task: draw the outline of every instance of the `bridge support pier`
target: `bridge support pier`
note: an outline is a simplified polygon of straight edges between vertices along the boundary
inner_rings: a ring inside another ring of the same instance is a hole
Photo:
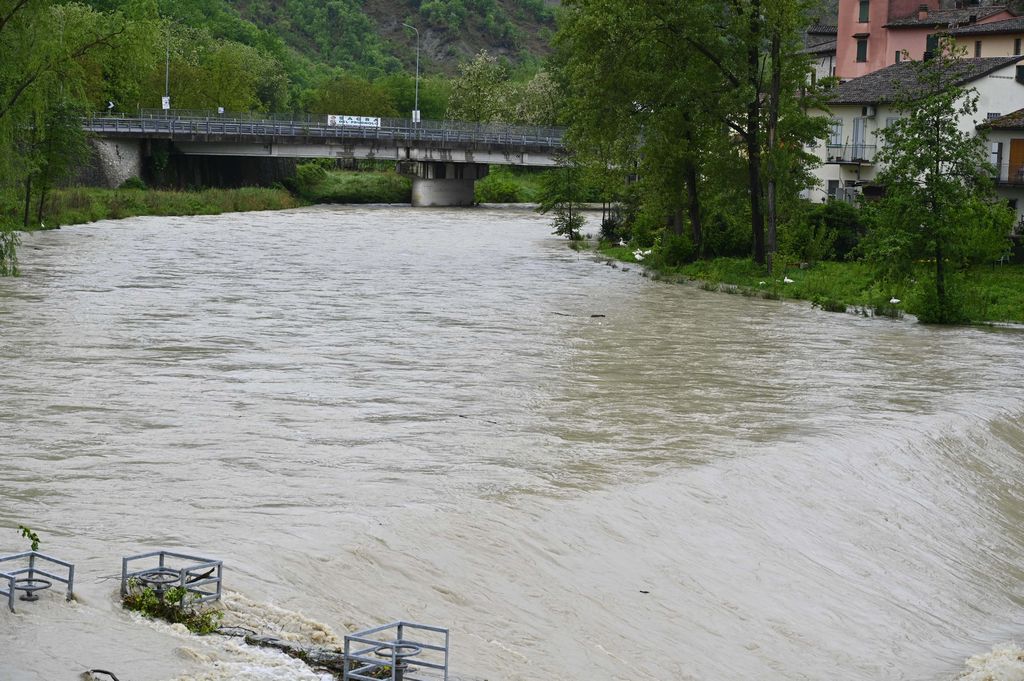
[[[397,169],[399,173],[412,178],[412,206],[417,207],[438,207],[471,206],[475,204],[474,189],[476,180],[488,175],[489,165],[477,163],[460,163],[437,161],[404,161],[399,163]]]
[[[91,154],[88,166],[79,172],[79,181],[87,185],[111,188],[116,188],[132,177],[143,177],[143,151],[141,141],[136,139],[107,139],[97,138],[90,140]]]

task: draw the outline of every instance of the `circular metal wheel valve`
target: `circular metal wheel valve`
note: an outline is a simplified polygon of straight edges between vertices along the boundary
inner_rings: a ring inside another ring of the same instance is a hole
[[[48,580],[37,578],[24,578],[20,579],[16,579],[14,589],[25,592],[19,599],[23,601],[30,602],[38,601],[39,597],[35,592],[51,588],[52,583]]]
[[[401,643],[395,644],[388,643],[380,646],[374,651],[377,656],[389,658],[393,656],[391,651],[394,651],[394,657],[401,659],[418,655],[422,652],[422,648],[418,645]]]
[[[180,582],[180,575],[179,571],[165,567],[158,567],[143,572],[135,576],[139,582],[145,586],[152,587],[158,596],[162,598],[164,592],[167,586]]]

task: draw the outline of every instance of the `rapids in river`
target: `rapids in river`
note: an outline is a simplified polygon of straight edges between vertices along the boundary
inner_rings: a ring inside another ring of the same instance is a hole
[[[0,279],[0,555],[29,548],[14,528],[25,523],[40,534],[42,551],[75,563],[78,601],[67,605],[57,590],[0,617],[0,680],[69,680],[89,668],[111,669],[124,681],[318,679],[296,661],[216,636],[200,638],[123,612],[117,598],[120,557],[153,549],[176,549],[224,560],[229,618],[301,640],[332,643],[346,632],[402,618],[451,628],[453,679],[944,681],[959,676],[969,655],[1006,664],[1004,645],[1024,635],[1024,332],[1004,329],[945,328],[827,313],[799,304],[717,294],[640,277],[638,267],[614,268],[550,235],[549,219],[516,209],[429,210],[401,207],[323,207],[281,212],[113,221],[24,236],[21,278]]]

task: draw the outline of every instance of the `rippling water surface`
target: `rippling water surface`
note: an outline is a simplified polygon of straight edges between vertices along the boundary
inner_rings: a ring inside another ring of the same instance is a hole
[[[52,681],[98,666],[134,681],[177,679],[307,679],[286,661],[223,641],[197,639],[127,616],[115,603],[121,556],[156,548],[185,549],[225,560],[232,607],[274,628],[335,633],[402,618],[452,627],[452,670],[462,679],[950,679],[970,656],[1024,634],[1024,334],[1006,330],[942,329],[823,313],[802,305],[749,299],[652,281],[565,249],[544,220],[526,211],[318,208],[286,212],[108,222],[27,236],[21,252],[24,277],[0,281],[0,554],[25,548],[14,527],[29,524],[42,536],[44,550],[77,563],[79,602],[66,606],[55,594],[0,617],[0,679]]]

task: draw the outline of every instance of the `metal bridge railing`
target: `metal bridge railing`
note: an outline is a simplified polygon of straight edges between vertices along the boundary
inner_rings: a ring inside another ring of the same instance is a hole
[[[490,144],[502,146],[533,146],[555,150],[563,148],[563,128],[448,121],[426,121],[416,124],[409,119],[381,118],[379,128],[360,125],[329,125],[327,116],[282,114],[223,114],[202,110],[176,110],[168,111],[143,109],[137,116],[97,114],[84,118],[83,125],[89,132],[115,134],[214,135],[308,137],[406,142],[425,141],[462,144]]]

